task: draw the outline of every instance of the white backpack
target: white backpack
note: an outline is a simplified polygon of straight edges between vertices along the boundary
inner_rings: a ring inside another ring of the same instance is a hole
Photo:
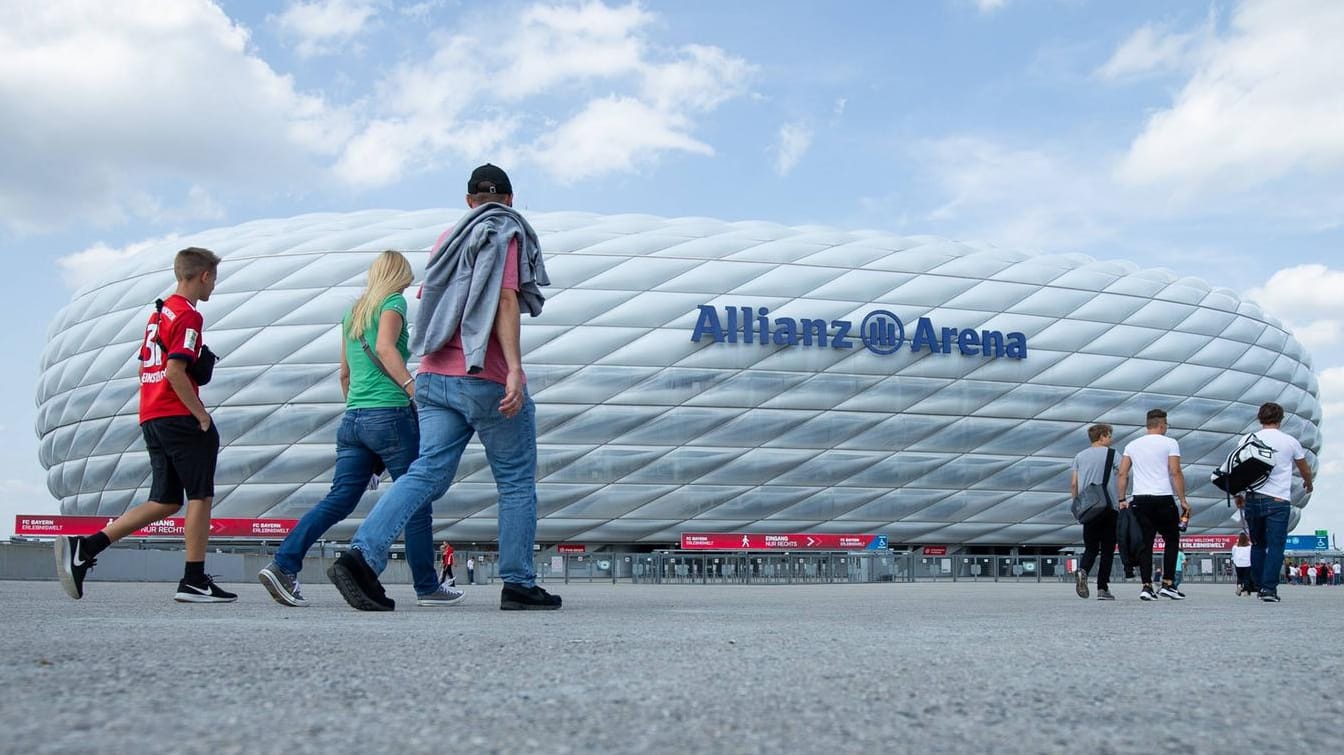
[[[1226,493],[1229,507],[1232,496],[1256,489],[1265,484],[1274,466],[1275,452],[1273,448],[1259,439],[1252,433],[1231,452],[1223,464],[1216,468],[1211,475],[1211,482]]]

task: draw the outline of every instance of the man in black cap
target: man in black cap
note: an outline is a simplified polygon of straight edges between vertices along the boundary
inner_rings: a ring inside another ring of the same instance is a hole
[[[353,538],[351,550],[339,558],[327,573],[350,605],[361,610],[394,610],[376,577],[386,566],[390,546],[413,514],[447,493],[468,440],[479,434],[498,488],[499,575],[504,583],[500,602],[502,610],[555,610],[562,600],[537,586],[532,553],[536,527],[536,428],[533,402],[527,394],[520,349],[520,312],[539,315],[545,299],[538,288],[549,284],[534,230],[512,207],[513,191],[507,174],[498,167],[487,163],[472,171],[465,200],[471,210],[435,243],[427,269],[411,348],[422,356],[416,378],[416,402],[419,412],[421,455],[378,503]]]

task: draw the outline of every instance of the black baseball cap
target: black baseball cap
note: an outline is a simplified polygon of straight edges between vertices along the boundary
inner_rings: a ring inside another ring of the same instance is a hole
[[[486,193],[491,194],[508,195],[513,193],[510,181],[504,170],[492,164],[487,163],[476,168],[472,173],[468,182],[467,193],[471,194]]]

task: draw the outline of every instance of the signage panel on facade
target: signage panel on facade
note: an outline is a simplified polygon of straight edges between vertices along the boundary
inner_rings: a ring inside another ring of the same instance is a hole
[[[16,515],[14,531],[15,536],[46,537],[95,534],[113,521],[114,517],[52,515]],[[296,526],[298,519],[219,518],[211,520],[210,537],[225,537],[282,539]],[[180,538],[184,536],[185,518],[168,518],[151,524],[133,533],[130,537],[161,537]]]
[[[1180,538],[1180,549],[1186,551],[1209,551],[1230,550],[1236,543],[1238,535],[1187,535]],[[1165,543],[1161,536],[1157,536],[1154,541],[1154,551],[1164,551]]]
[[[681,548],[685,550],[879,550],[888,548],[886,535],[811,533],[792,534],[732,533],[683,533],[681,537]]]
[[[1314,535],[1291,535],[1286,538],[1285,549],[1294,551],[1309,550],[1329,550],[1329,543],[1327,534],[1321,533]]]
[[[557,552],[564,554],[579,553],[586,553],[586,544],[557,544]]]
[[[944,545],[927,545],[922,547],[922,554],[925,556],[947,556],[948,546]]]

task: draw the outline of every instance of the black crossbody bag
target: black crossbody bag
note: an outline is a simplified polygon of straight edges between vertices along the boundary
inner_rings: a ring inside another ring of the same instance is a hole
[[[208,385],[213,376],[213,371],[220,358],[202,342],[197,357],[187,366],[185,371],[198,386]],[[166,302],[162,299],[155,299],[155,306],[156,312],[154,324],[157,326],[154,340],[167,357],[168,347],[158,335],[161,331],[162,313]],[[141,351],[141,362],[149,357],[142,346]]]

